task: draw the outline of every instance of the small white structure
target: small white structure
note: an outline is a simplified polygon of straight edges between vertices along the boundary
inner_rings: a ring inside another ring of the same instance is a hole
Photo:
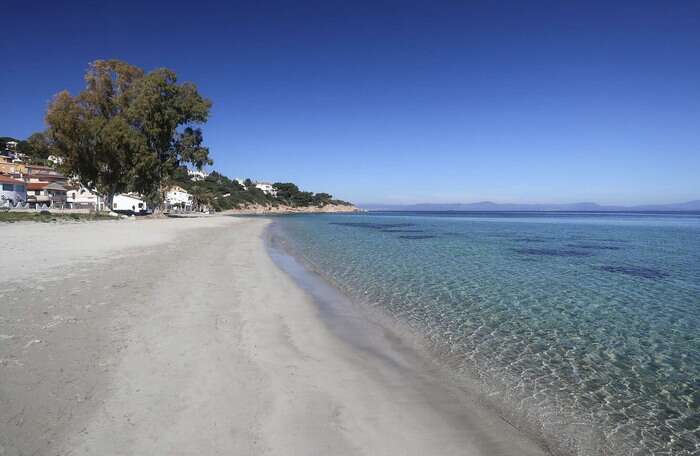
[[[49,155],[47,158],[48,161],[54,165],[62,165],[64,160],[63,157],[61,157],[54,155]]]
[[[141,196],[137,194],[129,193],[131,194],[119,194],[114,196],[112,203],[112,211],[118,213],[130,215],[144,215],[150,213],[147,205],[143,200]]]
[[[166,207],[171,208],[176,208],[181,210],[190,211],[193,209],[194,199],[192,195],[182,188],[178,186],[173,186],[166,190],[165,199]]]
[[[96,191],[88,189],[80,184],[67,188],[67,196],[66,201],[71,209],[85,208],[100,211],[104,210],[104,199],[98,195]]]
[[[202,170],[197,170],[189,169],[188,167],[187,171],[188,175],[191,179],[193,181],[200,181],[206,179],[209,175],[209,173],[207,173]]]
[[[277,191],[271,183],[265,182],[255,182],[255,187],[261,190],[266,194],[273,196],[273,197],[277,195]]]
[[[23,181],[0,175],[0,205],[4,205],[8,203],[13,206],[20,202],[24,203],[27,199],[26,185]]]

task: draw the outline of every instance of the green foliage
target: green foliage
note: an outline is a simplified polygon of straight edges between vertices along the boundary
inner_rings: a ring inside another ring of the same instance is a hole
[[[38,132],[31,135],[26,141],[22,141],[18,146],[18,151],[25,154],[27,156],[27,160],[32,164],[43,165],[48,165],[52,164],[48,160],[49,155],[51,155],[51,146],[50,139],[45,132]]]
[[[12,137],[0,137],[0,151],[5,151],[7,148],[7,143],[12,141],[20,143],[21,141]]]
[[[277,199],[287,205],[295,207],[302,207],[315,206],[322,207],[329,204],[346,205],[351,204],[340,200],[332,200],[332,195],[325,193],[316,193],[301,191],[298,186],[292,183],[276,183],[272,185],[277,190]]]
[[[10,137],[0,137],[0,151],[5,151],[7,148],[7,143],[11,141],[17,142],[15,152],[23,155],[24,160],[31,164],[48,166],[52,163],[47,159],[51,153],[49,137],[43,132],[38,132],[33,134],[26,140],[20,140]]]
[[[0,212],[0,222],[11,223],[25,221],[45,222],[43,223],[62,221],[83,221],[106,220],[114,220],[110,216],[93,213],[87,214],[73,214],[51,213],[50,211],[32,212],[16,212],[12,211],[4,212]]]
[[[268,205],[277,205],[274,199],[252,185],[246,188],[235,181],[230,179],[226,176],[214,171],[204,180],[192,181],[183,167],[174,173],[170,183],[181,186],[193,195],[196,204],[205,204],[219,211],[238,208],[253,204]]]
[[[278,192],[277,197],[265,194],[262,190],[258,189],[250,179],[246,179],[243,186],[224,175],[214,171],[204,180],[193,181],[187,173],[186,168],[182,167],[173,171],[169,185],[177,185],[185,189],[193,195],[196,204],[204,204],[220,211],[246,207],[250,205],[273,206],[285,205],[294,207],[323,206],[330,204],[350,204],[332,199],[332,195],[325,193],[316,193],[300,191],[294,183],[277,183],[273,185]]]
[[[129,191],[141,193],[152,201],[159,199],[159,192],[163,184],[170,180],[181,165],[190,164],[199,169],[212,163],[208,149],[202,145],[202,133],[195,125],[206,122],[212,102],[200,96],[195,85],[189,83],[179,84],[175,73],[166,69],[158,69],[146,74],[142,69],[118,60],[98,60],[91,64],[85,76],[86,88],[75,97],[64,91],[56,95],[50,104],[46,117],[52,153],[64,159],[62,167],[68,174],[78,176],[82,184],[108,196]]]
[[[277,196],[280,200],[287,201],[291,201],[294,195],[299,194],[299,188],[295,184],[291,183],[274,183],[273,186],[277,192]]]

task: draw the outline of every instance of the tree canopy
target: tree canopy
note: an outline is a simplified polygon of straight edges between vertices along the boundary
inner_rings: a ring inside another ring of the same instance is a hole
[[[334,204],[347,205],[347,202],[333,199],[332,195],[325,193],[316,193],[304,191],[301,191],[296,184],[290,183],[278,183],[272,184],[277,193],[277,199],[285,204],[296,207],[315,206],[323,206],[329,204]]]
[[[161,187],[170,180],[181,165],[191,164],[198,169],[212,164],[207,147],[203,146],[202,131],[196,126],[207,121],[212,103],[200,95],[195,85],[190,83],[178,83],[176,73],[167,69],[157,69],[148,73],[137,67],[118,60],[99,60],[91,63],[85,76],[86,88],[74,97],[66,91],[58,93],[52,101],[46,114],[47,132],[53,154],[63,159],[62,167],[68,174],[76,176],[82,184],[110,196],[120,192],[134,191],[142,194],[152,201],[159,200]]]

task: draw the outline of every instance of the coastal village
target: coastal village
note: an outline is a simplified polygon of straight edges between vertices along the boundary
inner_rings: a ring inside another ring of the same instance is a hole
[[[152,210],[140,195],[131,193],[114,195],[111,208],[105,208],[105,199],[93,190],[84,187],[74,179],[69,178],[57,170],[55,166],[38,165],[30,163],[25,155],[17,151],[17,141],[8,141],[0,154],[0,182],[1,186],[0,207],[9,210],[58,210],[76,212],[100,212],[109,210],[113,212],[132,215],[145,214]],[[165,193],[165,206],[168,210],[195,211],[193,196],[179,186],[170,186]],[[194,178],[205,178],[206,174],[200,171],[192,171]],[[56,165],[60,164],[60,158],[49,156],[48,161]],[[206,207],[201,209],[208,212]]]
[[[81,185],[78,179],[68,177],[57,169],[62,159],[49,154],[46,165],[34,164],[30,158],[17,150],[18,141],[7,141],[0,151],[0,210],[18,212],[50,211],[56,213],[108,213],[133,216],[151,214],[155,208],[142,195],[135,193],[114,194],[109,208],[105,197],[94,190]],[[180,185],[169,185],[164,188],[161,208],[165,214],[208,214],[216,209],[201,201]],[[279,190],[271,183],[237,179],[232,179],[233,183],[243,189],[255,189],[269,198],[276,198]],[[186,169],[187,179],[192,182],[204,181],[210,174],[202,170]],[[252,207],[248,205],[238,209],[256,212],[277,212],[271,205],[267,207],[257,204]],[[229,198],[232,193],[223,193],[220,198]]]

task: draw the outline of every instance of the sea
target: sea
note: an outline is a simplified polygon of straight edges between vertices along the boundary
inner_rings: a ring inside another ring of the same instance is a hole
[[[271,234],[286,252],[369,313],[418,336],[425,351],[450,374],[450,380],[477,389],[485,405],[497,411],[505,420],[537,439],[555,454],[600,455],[700,455],[700,213],[403,212],[373,212],[357,214],[297,215],[275,218]]]

